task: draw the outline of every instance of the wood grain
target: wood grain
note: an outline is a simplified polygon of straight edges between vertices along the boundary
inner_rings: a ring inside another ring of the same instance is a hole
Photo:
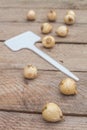
[[[67,128],[67,130],[83,130],[81,129],[87,130],[87,118],[85,117],[77,117],[65,116],[65,120],[61,122],[55,123],[48,123],[43,120],[41,115],[29,114],[20,113],[16,113],[10,112],[12,113],[4,112],[0,112],[0,129],[3,130],[17,130],[15,129],[22,130],[39,130],[37,129],[46,130],[54,130],[52,129],[59,130],[63,130]]]
[[[62,79],[66,77],[66,76],[59,72],[53,71],[39,71],[38,73],[38,77],[34,80],[28,80],[24,79],[23,74],[23,68],[22,70],[16,69],[18,70],[7,70],[3,69],[5,70],[0,70],[0,109],[3,110],[13,110],[17,111],[36,112],[41,112],[42,108],[42,106],[48,102],[54,102],[60,105],[64,113],[69,114],[87,115],[87,86],[86,88],[87,80],[87,75],[86,71],[85,73],[80,72],[78,73],[73,73],[76,74],[80,79],[80,80],[77,84],[78,94],[75,96],[65,96],[61,94],[59,90],[58,85]]]
[[[47,3],[47,0],[42,1],[40,0],[33,0],[33,3],[32,0],[18,0],[20,1],[16,0],[1,0],[0,3],[0,7],[18,7],[23,8],[21,7],[32,8],[55,8],[68,9],[66,8],[70,9],[68,8],[75,9],[87,9],[87,1],[86,0],[82,0],[81,2],[81,0],[75,1],[61,0],[56,0],[52,1],[54,0],[49,0]]]
[[[0,22],[27,22],[26,18],[27,14],[27,13],[29,9],[24,7],[25,8],[7,8],[9,9],[5,8],[1,8],[0,11]],[[51,10],[49,9],[45,9],[45,10],[41,8],[42,9],[37,10],[39,9],[34,9],[37,15],[35,23],[36,22],[48,22],[47,17],[47,13]],[[76,14],[76,23],[83,24],[87,23],[87,16],[86,18],[87,14],[87,10],[74,10]],[[66,14],[67,10],[63,9],[55,9],[57,14],[57,21],[55,22],[59,23],[62,22],[60,23],[64,23],[64,17]]]
[[[0,62],[0,130],[40,130],[38,129],[45,130],[65,130],[63,129],[72,130],[87,130],[87,16],[87,0],[70,1],[66,0],[42,0],[44,1],[38,0],[1,0],[0,3]],[[77,88],[78,94],[74,96],[65,96],[60,93],[58,85],[62,79],[66,77],[64,74],[58,71],[48,63],[35,54],[29,50],[21,50],[17,52],[13,52],[6,47],[2,41],[6,40],[12,37],[25,31],[31,30],[37,34],[42,38],[45,36],[41,32],[40,28],[42,23],[47,22],[46,13],[51,9],[56,9],[58,16],[56,23],[52,23],[53,27],[53,31],[50,35],[54,36],[56,40],[56,46],[52,49],[48,50],[42,47],[40,40],[36,46],[53,58],[58,61],[65,66],[80,78],[80,80],[77,84]],[[53,102],[58,104],[61,108],[65,116],[65,120],[61,122],[57,123],[48,123],[43,120],[41,114],[42,108],[44,104],[49,102]],[[76,13],[76,23],[72,26],[68,26],[69,30],[69,35],[65,38],[61,38],[56,36],[55,31],[57,27],[64,24],[63,19],[65,14],[68,9],[73,9]],[[23,74],[23,69],[26,64],[33,64],[37,66],[38,70],[38,77],[34,80],[30,80],[24,79]],[[35,22],[30,22],[26,21],[26,14],[29,9],[34,9],[37,14],[37,18]]]
[[[67,67],[69,69],[73,71],[87,71],[87,45],[85,44],[86,45],[72,44],[56,44],[54,48],[50,49],[47,49],[43,48],[43,47],[41,43],[38,43],[36,44],[38,48],[53,58],[57,61],[58,61],[63,65]],[[13,52],[4,45],[4,43],[0,43],[0,68],[6,69],[6,68],[10,69],[14,68],[18,68],[20,69],[24,67],[25,65],[29,64],[33,64],[39,68],[39,69],[48,70],[56,70],[56,68],[55,68],[46,61],[41,58],[37,55],[31,51],[26,49],[25,50],[21,50],[16,52]]]
[[[19,34],[24,32],[27,31],[31,30],[32,31],[41,37],[43,37],[46,35],[41,34],[41,29],[40,29],[42,24],[40,23],[31,23],[33,22],[29,23],[28,22],[26,23],[0,23],[0,40],[5,40]],[[51,34],[49,35],[53,35],[55,38],[57,43],[58,42],[66,42],[81,43],[87,43],[87,34],[86,36],[87,32],[87,26],[86,24],[82,25],[84,24],[79,25],[69,26],[69,35],[65,38],[61,38],[56,36],[55,32],[57,27],[63,24],[53,23],[52,22],[53,28],[53,30]]]

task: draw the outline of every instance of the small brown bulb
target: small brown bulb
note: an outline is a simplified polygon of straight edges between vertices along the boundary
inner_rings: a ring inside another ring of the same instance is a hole
[[[63,26],[65,25],[58,27],[56,31],[56,34],[61,37],[66,37],[67,36],[69,31],[67,26]]]
[[[52,30],[52,25],[48,23],[43,23],[41,27],[41,31],[43,34],[47,34],[51,32]]]
[[[33,79],[37,77],[37,68],[35,66],[31,65],[28,65],[24,67],[24,77],[28,79]]]
[[[36,14],[34,10],[29,10],[27,16],[27,20],[34,21],[36,18]]]
[[[43,119],[49,122],[55,122],[63,120],[63,114],[60,108],[57,104],[53,103],[49,103],[45,105],[42,110],[42,115]]]
[[[50,36],[45,36],[42,40],[42,42],[43,46],[47,48],[51,48],[54,47],[55,43],[55,41],[54,37]]]
[[[48,12],[47,16],[48,20],[52,22],[55,21],[56,21],[57,17],[57,15],[55,11],[54,10],[50,10],[50,12]]]
[[[68,10],[66,15],[69,14],[70,15],[74,15],[72,16],[76,17],[76,15],[74,11],[72,10]]]
[[[69,25],[71,25],[75,23],[75,17],[73,15],[69,14],[67,14],[64,18],[64,22]]]
[[[77,94],[76,83],[73,79],[67,78],[65,79],[64,79],[60,82],[59,87],[61,93],[67,95],[73,95]]]

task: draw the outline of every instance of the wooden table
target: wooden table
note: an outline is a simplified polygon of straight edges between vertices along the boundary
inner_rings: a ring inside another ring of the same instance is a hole
[[[0,130],[59,130],[87,130],[87,0],[70,1],[66,0],[32,0],[1,0],[0,3]],[[16,35],[26,31],[30,30],[42,37],[45,36],[41,34],[40,28],[42,23],[47,21],[46,15],[48,11],[53,8],[57,10],[58,18],[56,22],[52,24],[54,28],[52,34],[55,38],[57,43],[53,49],[46,49],[42,47],[41,40],[36,46],[59,62],[66,67],[80,78],[80,80],[77,84],[78,94],[75,96],[66,96],[62,95],[59,91],[58,85],[61,80],[66,77],[64,74],[57,70],[48,63],[38,56],[29,50],[25,49],[26,50],[21,50],[17,52],[13,52],[4,45],[4,41]],[[61,122],[57,123],[48,123],[43,120],[41,115],[41,111],[44,104],[49,102],[54,102],[58,104],[61,108],[64,114],[65,120]],[[76,12],[76,16],[77,20],[75,24],[69,27],[69,35],[65,38],[60,38],[55,35],[55,31],[58,26],[64,24],[63,19],[68,9],[72,9]],[[28,64],[32,64],[38,67],[38,77],[34,80],[28,80],[24,79],[23,74],[23,67]],[[29,9],[34,9],[37,14],[37,18],[35,22],[26,22],[26,15]]]

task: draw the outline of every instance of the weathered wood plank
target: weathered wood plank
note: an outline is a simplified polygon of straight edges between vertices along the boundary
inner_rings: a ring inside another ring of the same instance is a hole
[[[87,115],[87,86],[86,88],[87,80],[87,73],[85,72],[86,73],[78,72],[80,73],[75,73],[80,79],[80,80],[77,84],[78,94],[75,96],[66,96],[62,95],[59,91],[58,85],[61,80],[65,77],[62,73],[53,71],[39,71],[38,74],[38,78],[34,80],[28,80],[24,79],[23,74],[23,70],[5,70],[7,69],[1,70],[0,68],[0,109],[3,110],[14,110],[18,111],[37,112],[41,112],[43,105],[47,103],[48,102],[54,102],[60,105],[64,113],[69,114]]]
[[[87,9],[87,1],[86,0],[82,0],[81,2],[81,0],[75,1],[61,0],[53,0],[55,1],[51,0],[49,0],[47,3],[47,0],[39,1],[41,0],[32,0],[34,1],[30,0],[18,0],[20,1],[16,0],[1,0],[0,3],[0,7],[19,7],[23,8],[21,7],[32,8],[59,8],[64,9],[62,8],[66,9],[64,8],[80,9]]]
[[[87,45],[85,44],[86,45],[72,44],[56,44],[54,48],[50,49],[47,49],[43,48],[41,43],[37,43],[37,46],[38,48],[46,53],[57,61],[58,61],[63,65],[67,67],[69,69],[73,71],[87,71]],[[32,64],[36,65],[39,69],[50,70],[55,70],[55,68],[37,55],[31,51],[26,49],[24,50],[19,51],[17,52],[13,52],[4,45],[4,43],[0,43],[0,68],[10,68],[8,69],[17,68],[22,68],[27,64]]]
[[[26,20],[26,16],[29,9],[23,8],[7,8],[9,9],[5,8],[1,8],[0,11],[0,22],[7,22],[5,21],[10,22],[27,22]],[[48,22],[47,17],[47,13],[48,13],[50,9],[35,9],[35,11],[37,15],[36,21],[34,22]],[[87,10],[74,10],[76,14],[76,23],[87,23],[87,16],[86,18],[87,14]],[[63,10],[56,9],[57,14],[58,18],[57,16],[57,20],[56,22],[60,23],[58,22],[64,23],[64,19],[63,21],[65,15],[67,11],[68,10],[65,10],[61,9]]]
[[[61,122],[57,123],[48,123],[43,120],[41,116],[42,115],[36,114],[30,114],[18,113],[10,112],[12,113],[8,112],[0,112],[0,129],[3,130],[8,130],[6,129],[11,130],[11,129],[14,130],[16,129],[21,130],[25,130],[23,129],[30,130],[39,130],[37,129],[46,130],[54,130],[52,129],[59,130],[65,130],[63,129],[72,130],[83,130],[81,129],[87,130],[87,118],[85,117],[77,117],[65,116],[65,120]]]
[[[12,37],[16,35],[25,32],[23,31],[27,31],[30,30],[34,32],[40,36],[42,37],[45,35],[41,34],[41,29],[40,29],[42,24],[40,23],[34,23],[30,22],[32,23],[0,23],[0,40],[5,40]],[[69,29],[69,35],[65,38],[61,38],[56,36],[55,31],[58,26],[62,25],[63,24],[53,23],[52,22],[53,28],[53,30],[51,34],[52,35],[54,36],[57,42],[68,42],[83,43],[87,43],[87,34],[86,36],[87,32],[87,24],[81,25],[75,24],[74,26],[70,26]]]

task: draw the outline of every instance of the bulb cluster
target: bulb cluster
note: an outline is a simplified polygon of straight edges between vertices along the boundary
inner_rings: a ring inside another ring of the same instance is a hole
[[[75,23],[76,19],[76,15],[74,11],[73,10],[69,10],[69,12],[68,10],[64,18],[64,23],[68,25],[71,25]],[[66,37],[67,36],[69,32],[69,28],[66,26],[64,25],[62,25],[58,27],[57,28],[55,32],[57,36],[62,37]],[[49,36],[48,36],[47,36],[43,38],[42,41],[42,45],[47,48],[50,48],[54,46],[54,43],[55,39],[54,38]],[[50,24],[52,23],[45,22],[47,23],[43,23],[41,26],[41,32],[44,34],[48,34],[52,32],[53,28],[54,27]],[[53,10],[51,10],[47,13],[47,17],[48,21],[53,22],[55,22],[57,19],[57,15],[56,11],[52,9]],[[36,20],[36,12],[33,10],[29,10],[27,16],[27,20],[32,21]],[[49,42],[48,41],[48,40],[44,40],[47,39],[48,39],[48,37],[49,37],[49,40],[50,41],[52,42]]]

